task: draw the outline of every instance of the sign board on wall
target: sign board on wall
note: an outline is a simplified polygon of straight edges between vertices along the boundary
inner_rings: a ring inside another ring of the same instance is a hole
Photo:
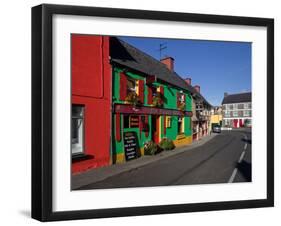
[[[132,128],[139,127],[139,116],[137,115],[132,115],[131,117],[130,115],[130,119],[129,123],[130,121],[130,126],[128,127]]]
[[[124,104],[115,104],[114,107],[114,113],[131,114],[136,114],[141,115],[139,114],[146,115],[160,115],[181,116],[192,117],[193,114],[192,111],[182,111],[174,109],[166,109],[154,107],[149,107],[143,106],[136,108],[132,105]]]

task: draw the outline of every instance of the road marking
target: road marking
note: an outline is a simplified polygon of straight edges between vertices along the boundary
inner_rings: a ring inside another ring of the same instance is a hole
[[[239,169],[235,168],[228,182],[229,183],[233,183],[233,182],[238,170]]]
[[[244,150],[241,154],[239,159],[238,163],[241,163],[245,154],[245,151],[247,148],[247,141],[246,143],[247,139],[247,136],[244,134],[245,141]],[[238,171],[238,170],[239,169],[235,168],[231,176],[228,181],[228,183],[233,183],[233,182]]]
[[[247,141],[248,139],[246,134],[244,134],[245,143],[244,148],[245,151],[247,148]]]
[[[239,159],[238,163],[242,163],[241,162],[245,154],[245,152],[244,150],[241,154],[241,155]]]

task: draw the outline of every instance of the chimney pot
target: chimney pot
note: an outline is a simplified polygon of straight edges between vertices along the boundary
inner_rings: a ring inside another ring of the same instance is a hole
[[[174,70],[174,58],[170,57],[166,57],[160,60],[163,64],[165,64],[168,69],[173,72]]]
[[[186,78],[185,81],[188,85],[191,85],[191,78]]]
[[[199,85],[195,85],[194,88],[199,94],[200,92],[200,86]]]

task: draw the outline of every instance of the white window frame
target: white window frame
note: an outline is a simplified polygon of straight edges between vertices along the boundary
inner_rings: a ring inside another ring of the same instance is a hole
[[[78,127],[78,142],[74,143],[73,141],[73,137],[72,136],[71,139],[71,153],[74,158],[77,155],[84,154],[85,150],[84,149],[84,136],[85,112],[85,107],[81,105],[72,104],[72,108],[77,107],[77,108],[81,108],[81,115],[77,116],[74,116],[72,112],[72,123],[74,119],[76,119],[81,120],[81,124]],[[71,136],[73,135],[73,131],[71,134]],[[73,122],[71,125],[73,126]]]
[[[243,112],[243,116],[245,116],[249,117],[250,115],[250,110],[246,109],[248,110],[244,110]],[[247,115],[246,113],[247,111]]]

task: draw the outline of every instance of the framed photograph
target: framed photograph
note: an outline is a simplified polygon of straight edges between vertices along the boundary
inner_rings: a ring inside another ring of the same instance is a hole
[[[113,217],[264,207],[272,207],[274,203],[274,19],[256,18],[123,9],[43,4],[32,8],[32,217],[41,221],[48,221]]]

